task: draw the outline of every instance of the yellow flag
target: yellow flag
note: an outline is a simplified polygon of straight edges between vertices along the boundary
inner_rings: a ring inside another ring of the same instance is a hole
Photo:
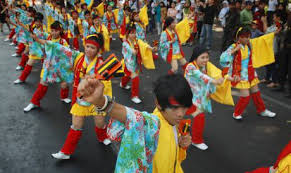
[[[176,30],[180,40],[181,44],[186,43],[188,39],[189,39],[191,34],[190,29],[189,22],[187,18],[184,19],[176,25]]]
[[[103,2],[99,4],[96,8],[100,17],[102,17],[104,14],[104,3]]]
[[[216,86],[216,92],[212,94],[211,95],[211,99],[212,99],[217,102],[222,104],[234,106],[234,103],[233,98],[231,94],[231,82],[227,80],[224,80],[224,83],[218,86]],[[221,70],[211,63],[209,61],[207,64],[207,75],[215,79],[218,79],[222,77],[222,75]]]
[[[109,33],[106,27],[102,24],[102,26],[103,32],[102,32],[104,39],[104,50],[106,51],[110,51],[110,40]]]
[[[254,68],[258,68],[272,63],[275,62],[274,53],[273,47],[274,33],[270,33],[257,38],[252,39],[250,40],[252,48],[252,60],[253,66]]]
[[[152,51],[149,45],[141,40],[138,40],[138,44],[139,46],[142,59],[142,62],[145,68],[150,69],[155,69],[155,65],[153,60]]]
[[[140,9],[139,16],[142,23],[146,26],[150,23],[149,22],[147,11],[147,6],[146,5]]]

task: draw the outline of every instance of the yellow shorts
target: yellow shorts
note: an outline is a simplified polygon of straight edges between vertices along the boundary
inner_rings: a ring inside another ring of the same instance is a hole
[[[29,55],[29,59],[40,60],[43,58],[41,57],[40,57],[33,55]]]
[[[173,61],[174,60],[178,60],[184,58],[182,55],[183,54],[176,54],[172,56]]]
[[[242,81],[237,84],[234,88],[241,89],[249,89],[260,83],[259,79],[257,78],[253,79],[251,82],[247,81]]]
[[[70,113],[73,115],[78,116],[97,116],[95,115],[103,116],[106,114],[104,113],[98,113],[95,111],[95,107],[94,105],[86,106],[78,105],[80,104],[76,103],[72,106]],[[112,97],[112,86],[111,81],[102,81],[102,82],[104,85],[104,95],[108,95],[108,96]]]

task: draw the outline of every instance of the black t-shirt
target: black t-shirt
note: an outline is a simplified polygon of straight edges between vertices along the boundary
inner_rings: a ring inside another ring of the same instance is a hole
[[[216,9],[215,5],[209,6],[210,5],[206,5],[206,7],[202,9],[202,13],[203,11],[205,15],[204,14],[204,19],[203,23],[207,24],[211,24],[211,26],[214,22],[214,19],[216,11]]]

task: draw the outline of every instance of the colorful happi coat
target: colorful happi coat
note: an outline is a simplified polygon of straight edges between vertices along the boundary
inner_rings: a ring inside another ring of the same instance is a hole
[[[161,33],[159,48],[159,53],[164,60],[169,63],[171,63],[171,60],[174,59],[179,59],[183,57],[184,57],[184,55],[177,32],[171,32],[171,31],[167,29]],[[177,40],[173,43],[171,43],[169,42],[175,38]]]
[[[216,89],[215,85],[211,82],[215,79],[213,79],[207,75],[206,67],[201,68],[197,65],[195,61],[193,62],[188,64],[185,71],[185,77],[189,84],[191,88],[193,95],[192,101],[193,103],[200,111],[212,113],[212,109],[211,102],[210,94],[215,93]]]

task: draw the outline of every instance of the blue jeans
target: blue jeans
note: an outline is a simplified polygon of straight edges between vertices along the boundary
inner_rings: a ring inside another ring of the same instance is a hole
[[[200,37],[200,44],[204,46],[207,46],[205,47],[210,49],[211,48],[212,38],[212,25],[208,24],[203,24]]]

